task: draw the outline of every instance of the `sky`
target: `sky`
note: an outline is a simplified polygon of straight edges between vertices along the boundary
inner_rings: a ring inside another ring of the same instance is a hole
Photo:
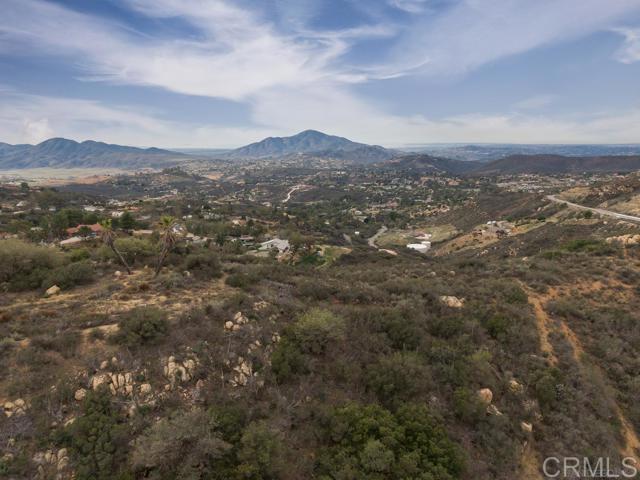
[[[0,16],[0,143],[37,143],[53,136],[130,145],[166,147],[232,148],[270,136],[287,136],[309,128],[363,142],[393,147],[433,143],[640,143],[640,0],[2,0]]]

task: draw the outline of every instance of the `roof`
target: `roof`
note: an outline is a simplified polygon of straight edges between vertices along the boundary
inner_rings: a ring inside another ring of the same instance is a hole
[[[69,235],[73,235],[79,232],[79,230],[83,227],[87,227],[94,233],[98,233],[102,232],[103,228],[101,225],[96,223],[97,224],[88,225],[82,224],[75,227],[73,227],[66,229],[67,234]]]

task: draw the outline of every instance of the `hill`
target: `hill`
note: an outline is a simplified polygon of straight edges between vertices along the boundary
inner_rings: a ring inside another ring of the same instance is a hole
[[[307,130],[289,137],[269,137],[260,141],[236,149],[225,154],[225,158],[240,159],[254,159],[286,156],[296,154],[309,154],[319,157],[335,158],[360,163],[371,163],[391,159],[396,153],[392,151],[379,146],[354,142],[345,138],[326,134],[313,130]]]
[[[381,166],[384,168],[391,168],[424,173],[434,173],[463,174],[479,168],[477,162],[459,160],[441,157],[437,157],[425,154],[410,154],[395,158]]]
[[[19,145],[11,145],[4,143],[0,143],[0,169],[14,169],[43,167],[66,168],[78,168],[103,167],[129,169],[142,168],[159,168],[175,165],[188,156],[182,154],[156,148],[143,149],[134,147],[117,145],[88,140],[80,143],[72,140],[61,138],[53,138],[36,145],[23,144]]]
[[[559,174],[589,172],[630,172],[640,169],[640,155],[625,156],[621,155],[570,157],[559,155],[548,155],[513,155],[484,164],[474,171],[474,173],[485,174],[519,174],[526,173],[549,174]]]

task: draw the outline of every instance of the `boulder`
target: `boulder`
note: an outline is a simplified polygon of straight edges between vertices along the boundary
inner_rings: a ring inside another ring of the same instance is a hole
[[[53,285],[45,291],[45,297],[49,297],[54,296],[60,293],[61,289],[57,285]]]
[[[524,391],[524,386],[514,379],[511,379],[508,384],[508,386],[509,392],[515,395],[521,395]]]
[[[490,405],[491,404],[493,399],[493,395],[492,391],[488,388],[484,388],[479,390],[478,389],[477,395],[481,402],[486,405]]]
[[[452,296],[441,296],[440,298],[441,302],[451,308],[462,308],[464,304],[464,299],[459,299],[458,297]]]
[[[522,421],[520,425],[522,431],[526,433],[532,433],[533,429],[533,425],[531,423]]]
[[[81,389],[76,390],[74,394],[74,397],[76,401],[82,401],[86,396],[86,390],[83,388],[79,388]]]

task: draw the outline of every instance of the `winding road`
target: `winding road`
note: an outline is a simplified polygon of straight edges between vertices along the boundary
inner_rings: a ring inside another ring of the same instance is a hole
[[[640,223],[640,217],[629,215],[611,211],[598,208],[590,207],[585,206],[577,204],[564,200],[558,198],[554,195],[547,195],[547,199],[553,202],[558,203],[564,204],[570,207],[580,210],[584,210],[591,211],[600,215],[633,222]]]

